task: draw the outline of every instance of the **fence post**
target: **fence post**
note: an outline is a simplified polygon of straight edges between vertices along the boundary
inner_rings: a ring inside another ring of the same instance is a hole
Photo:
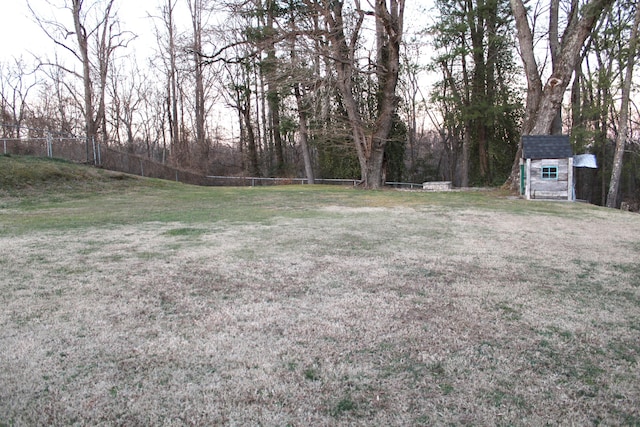
[[[97,150],[98,159],[98,163],[97,166],[101,166],[101,143],[98,143]]]
[[[4,154],[7,154],[7,140],[5,139],[3,139],[4,149]]]
[[[92,136],[91,138],[92,142],[93,154],[93,164],[96,165],[97,156],[96,149],[95,136]]]
[[[46,133],[47,153],[48,158],[52,158],[53,157],[52,148],[52,136],[50,132],[48,130]]]

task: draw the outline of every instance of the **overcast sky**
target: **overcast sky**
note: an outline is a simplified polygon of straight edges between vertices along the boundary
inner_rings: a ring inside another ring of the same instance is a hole
[[[13,56],[19,56],[27,46],[35,46],[38,41],[43,42],[38,29],[27,17],[28,10],[26,0],[13,1],[9,0],[4,0],[2,6],[2,13],[0,13],[0,60],[4,61]]]
[[[0,15],[0,62],[8,62],[14,57],[24,56],[27,60],[31,57],[30,52],[37,55],[53,52],[53,43],[44,34],[35,22],[27,6],[27,0],[2,0],[2,9]],[[155,13],[161,0],[121,0],[116,2],[118,10],[118,16],[122,25],[122,29],[131,31],[139,36],[133,45],[141,60],[149,56],[154,45],[152,24],[147,13]],[[430,3],[430,0],[407,0],[406,23],[407,31],[415,31],[417,27],[423,27],[428,24],[429,14],[418,13],[419,9]],[[47,17],[50,12],[45,0],[29,0],[35,9]]]
[[[27,60],[30,52],[36,54],[51,52],[53,48],[53,43],[45,35],[35,22],[27,5],[27,0],[1,0],[2,4],[2,13],[0,13],[0,61],[6,61],[13,57],[24,56]],[[154,12],[160,0],[146,0],[124,1],[117,1],[118,15],[124,29],[129,30],[139,35],[140,39],[135,44],[139,47],[149,43],[153,40],[151,23],[147,16],[147,11]],[[37,12],[49,17],[49,8],[44,0],[29,0]],[[46,7],[42,11],[38,8]]]

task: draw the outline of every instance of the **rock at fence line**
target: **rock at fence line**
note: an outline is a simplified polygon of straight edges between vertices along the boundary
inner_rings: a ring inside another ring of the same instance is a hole
[[[452,189],[452,185],[451,181],[434,181],[432,182],[424,182],[423,185],[423,190],[428,191],[449,191]]]
[[[624,211],[635,212],[640,212],[640,201],[626,200],[621,202],[621,204],[620,209]]]

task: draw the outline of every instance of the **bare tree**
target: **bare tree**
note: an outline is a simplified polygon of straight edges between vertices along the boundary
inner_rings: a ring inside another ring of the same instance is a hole
[[[361,178],[366,188],[379,188],[384,182],[383,169],[384,151],[391,129],[398,102],[396,94],[400,63],[400,47],[403,32],[404,0],[375,0],[372,11],[366,11],[362,8],[359,0],[354,0],[355,10],[354,22],[345,22],[345,1],[333,1],[321,0],[312,3],[322,14],[327,28],[326,37],[330,46],[330,56],[333,61],[337,75],[337,86],[347,112],[361,171]],[[376,116],[372,123],[367,123],[361,113],[361,99],[355,95],[354,81],[359,72],[357,61],[357,50],[361,35],[362,26],[367,15],[373,16],[376,20],[377,54],[373,64],[378,86]],[[351,28],[351,34],[347,33],[347,28]]]
[[[510,0],[511,8],[516,22],[517,36],[527,82],[527,94],[522,134],[550,134],[561,107],[565,91],[569,84],[573,73],[580,58],[583,47],[586,41],[603,11],[612,4],[614,0],[589,0],[583,5],[576,1],[571,2],[567,15],[567,24],[558,44],[556,37],[558,14],[555,13],[557,6],[552,7],[551,37],[550,42],[553,52],[553,60],[551,73],[544,84],[541,69],[537,61],[534,46],[534,34],[529,18],[528,10],[522,0]],[[519,162],[522,147],[520,146],[517,152],[510,177],[506,183],[512,188],[518,188]]]
[[[638,31],[640,24],[640,8],[637,3],[633,3],[636,9],[633,24],[627,55],[627,61],[625,75],[622,90],[622,95],[617,138],[610,184],[606,202],[606,206],[610,208],[615,208],[618,203],[618,195],[620,179],[622,173],[623,159],[628,130],[629,114],[630,97],[634,65],[635,65],[638,41]]]
[[[209,148],[205,133],[206,121],[205,99],[204,78],[204,66],[201,57],[203,38],[203,13],[205,4],[205,0],[187,0],[187,4],[189,9],[192,27],[192,44],[191,48],[193,60],[194,82],[194,97],[195,129],[196,145],[198,148],[198,167],[202,170],[206,172],[209,154]]]
[[[260,176],[259,147],[259,138],[256,134],[256,125],[254,118],[253,94],[251,89],[254,63],[246,51],[246,44],[236,44],[233,49],[238,51],[236,56],[238,63],[223,62],[224,84],[223,96],[227,105],[237,113],[240,136],[238,143],[238,150],[241,154],[242,162],[242,168],[251,176]]]
[[[14,58],[13,64],[0,64],[0,91],[1,109],[2,113],[6,117],[1,121],[8,119],[9,123],[3,123],[6,132],[14,138],[20,138],[23,124],[27,116],[29,109],[28,97],[30,93],[38,84],[38,80],[34,76],[34,72],[28,69],[25,61],[21,58]]]
[[[411,179],[420,178],[411,176],[416,169],[417,152],[418,123],[420,110],[427,104],[421,91],[419,82],[422,74],[427,68],[419,64],[420,50],[426,46],[415,40],[402,42],[403,52],[401,57],[403,72],[399,82],[399,86],[404,102],[402,108],[403,115],[405,116],[408,127],[408,160]]]
[[[172,159],[177,164],[182,165],[186,163],[188,156],[188,148],[182,134],[183,122],[180,105],[181,93],[180,84],[181,78],[178,67],[178,61],[177,30],[175,20],[175,12],[178,0],[165,0],[159,7],[160,16],[154,17],[159,24],[155,28],[155,33],[162,65],[160,72],[163,74],[162,78],[165,84],[165,101],[166,105],[165,112],[169,135],[169,148]]]
[[[128,69],[121,68],[112,70],[111,74],[109,89],[110,107],[108,112],[107,119],[110,123],[112,137],[119,144],[125,143],[132,150],[136,140],[139,126],[143,128],[148,125],[142,121],[137,120],[138,111],[148,91],[147,87],[149,83],[146,74],[136,65]],[[124,138],[123,139],[120,132],[124,132]],[[151,156],[149,150],[147,155]]]
[[[85,133],[88,140],[97,137],[100,133],[106,138],[106,89],[111,60],[116,49],[127,46],[132,37],[131,33],[121,31],[114,7],[114,0],[63,0],[59,1],[47,0],[48,4],[65,11],[71,19],[70,23],[63,22],[59,17],[45,17],[38,14],[28,1],[29,7],[40,27],[54,43],[72,55],[81,64],[82,72],[76,72],[74,68],[60,63],[50,63],[46,64],[55,66],[79,78],[83,87],[83,113],[85,120]]]
[[[82,111],[82,95],[79,93],[75,84],[75,77],[59,67],[42,67],[38,70],[44,72],[45,77],[41,86],[41,91],[38,102],[35,107],[39,109],[38,117],[39,123],[36,127],[49,129],[65,135],[80,135],[85,131],[84,118]],[[61,63],[56,56],[54,63]]]

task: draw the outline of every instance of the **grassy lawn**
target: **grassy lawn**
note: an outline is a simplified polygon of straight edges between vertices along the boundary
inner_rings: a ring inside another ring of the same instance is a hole
[[[253,188],[205,188],[133,177],[54,162],[0,156],[0,425],[447,425],[640,425],[640,215],[580,204],[533,202],[514,199],[495,191],[432,193],[400,191],[366,191],[326,186],[296,186]]]

